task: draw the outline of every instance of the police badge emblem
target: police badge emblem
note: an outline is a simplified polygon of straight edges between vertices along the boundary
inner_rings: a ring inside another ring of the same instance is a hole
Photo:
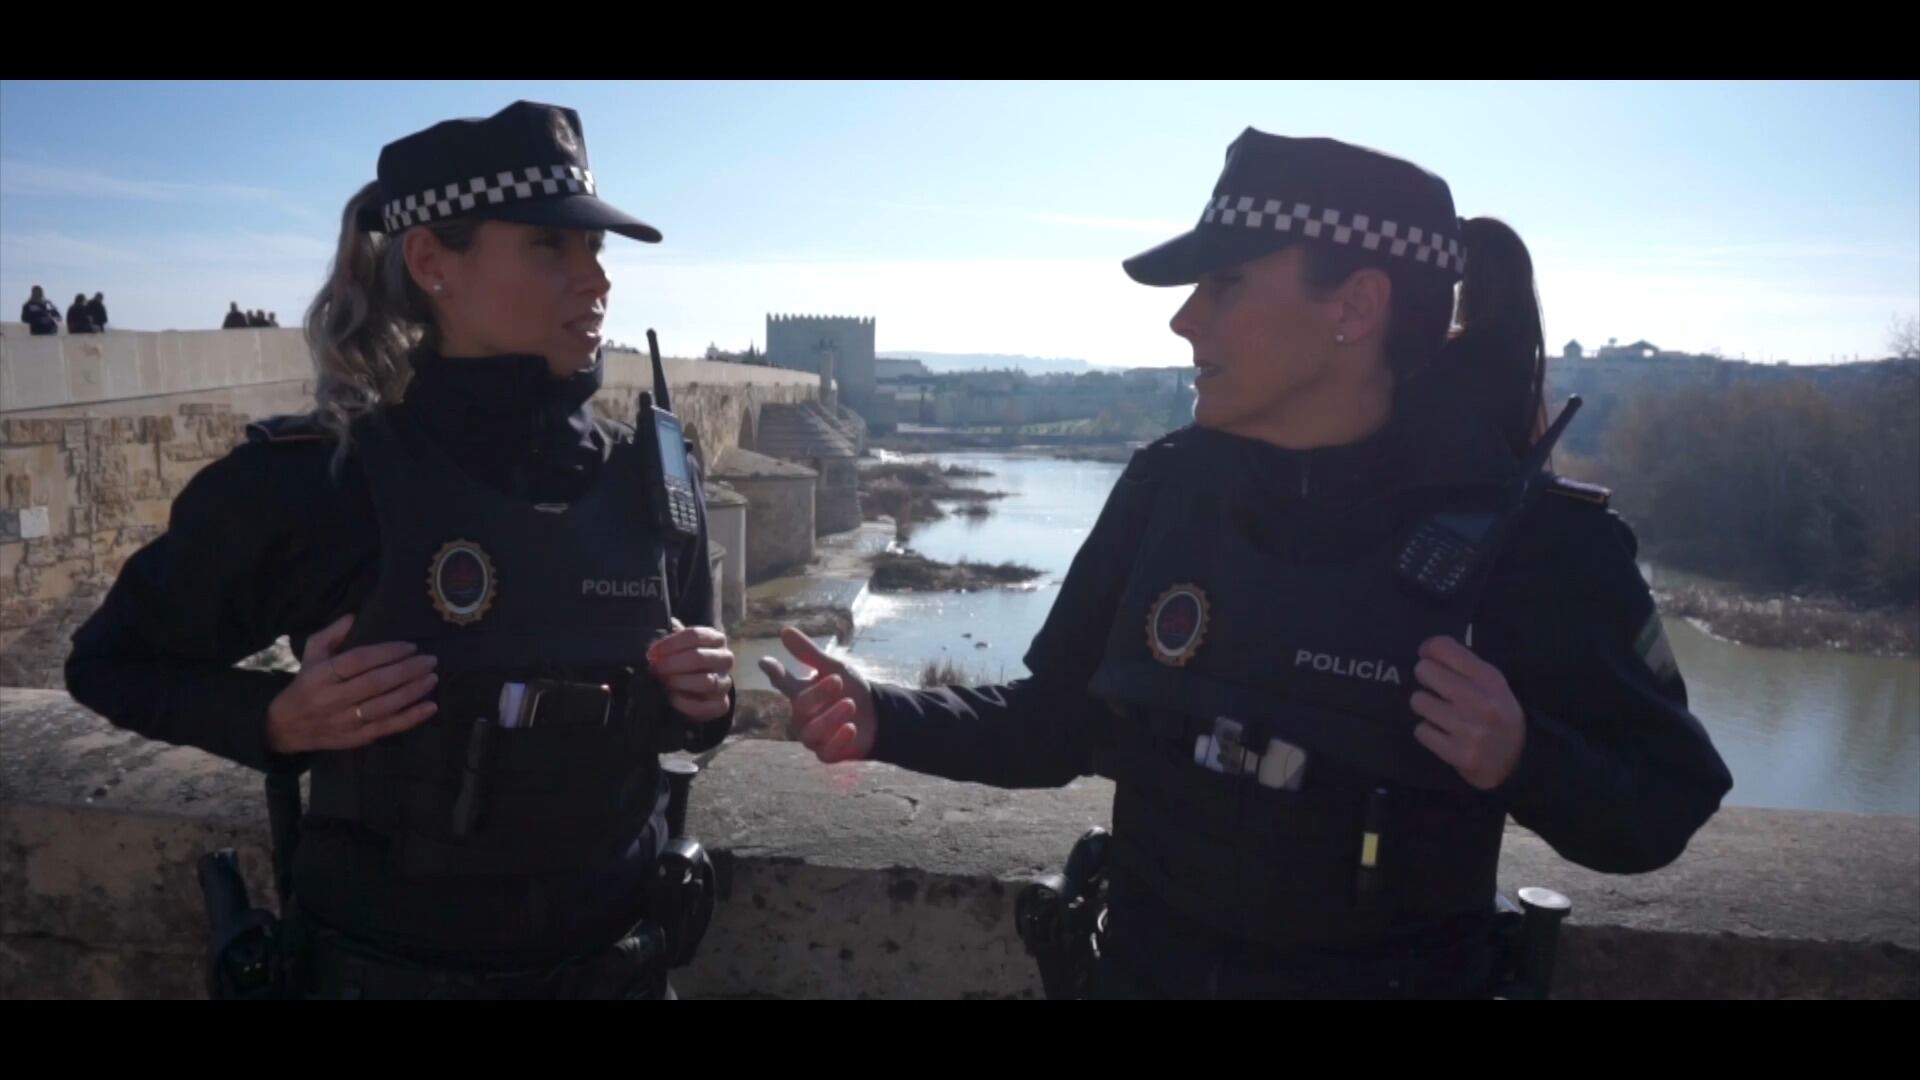
[[[497,591],[497,575],[490,558],[478,544],[469,540],[456,539],[443,545],[433,557],[427,576],[428,592],[435,608],[445,620],[457,624],[468,624],[479,621],[491,607]]]
[[[556,110],[552,118],[551,129],[554,140],[559,146],[568,152],[577,154],[579,150],[573,131],[565,115]]]
[[[1170,666],[1183,666],[1195,655],[1205,636],[1209,614],[1208,600],[1204,591],[1194,584],[1178,584],[1169,588],[1158,597],[1151,608],[1146,621],[1146,631],[1148,646],[1155,659]]]

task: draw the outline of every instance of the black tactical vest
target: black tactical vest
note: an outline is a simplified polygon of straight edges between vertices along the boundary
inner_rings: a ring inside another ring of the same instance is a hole
[[[1494,509],[1510,473],[1482,469],[1473,482],[1388,491],[1316,526],[1308,543],[1276,544],[1260,523],[1273,499],[1219,453],[1224,435],[1188,432],[1140,452],[1115,497],[1147,500],[1145,529],[1090,690],[1108,700],[1117,717],[1098,768],[1115,779],[1114,854],[1117,863],[1181,911],[1225,933],[1282,947],[1365,941],[1397,928],[1486,909],[1491,904],[1504,812],[1412,738],[1418,719],[1410,707],[1418,645],[1432,635],[1467,638],[1478,590],[1439,604],[1395,580],[1394,561],[1413,524],[1433,511]],[[1359,896],[1359,869],[1367,832],[1376,832],[1374,892]]]
[[[416,728],[347,753],[318,755],[313,774],[313,815],[353,820],[386,835],[399,873],[535,874],[619,865],[660,803],[655,727],[666,720],[664,693],[646,671],[645,649],[668,630],[669,610],[662,545],[650,518],[638,448],[624,433],[608,439],[607,457],[591,490],[570,505],[530,504],[474,481],[425,439],[407,438],[378,410],[356,423],[354,436],[380,522],[381,554],[376,585],[357,615],[345,647],[406,640],[438,659],[437,714]],[[535,680],[568,683],[568,692],[550,694],[524,726],[501,727],[501,689],[507,683]],[[457,812],[467,772],[485,769],[484,801],[477,812]],[[478,751],[472,744],[477,719],[496,725]]]

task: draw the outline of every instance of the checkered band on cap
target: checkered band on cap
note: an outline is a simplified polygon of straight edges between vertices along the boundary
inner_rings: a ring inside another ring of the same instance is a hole
[[[1446,236],[1433,230],[1386,221],[1375,221],[1365,214],[1354,214],[1275,199],[1246,196],[1218,195],[1208,201],[1201,224],[1274,230],[1405,258],[1458,274],[1464,273],[1466,251],[1457,238]]]
[[[546,198],[566,194],[596,194],[596,188],[591,172],[581,167],[555,164],[500,172],[491,177],[480,177],[436,187],[418,195],[409,195],[388,201],[380,211],[388,233],[396,233],[410,226],[460,215],[484,204],[495,205],[510,201]]]

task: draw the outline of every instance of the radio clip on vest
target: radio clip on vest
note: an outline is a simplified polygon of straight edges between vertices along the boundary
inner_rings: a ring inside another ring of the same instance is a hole
[[[1548,480],[1544,470],[1552,449],[1583,402],[1577,394],[1569,400],[1523,462],[1513,499],[1496,512],[1434,513],[1418,523],[1395,558],[1395,576],[1415,590],[1437,600],[1452,601],[1482,573],[1505,541],[1506,535]]]
[[[698,534],[700,509],[693,486],[692,470],[680,421],[671,411],[671,401],[655,332],[649,328],[647,335],[653,374],[653,393],[641,391],[636,418],[637,433],[644,445],[647,425],[651,421],[653,451],[645,455],[655,503],[657,522],[663,534],[691,538]]]

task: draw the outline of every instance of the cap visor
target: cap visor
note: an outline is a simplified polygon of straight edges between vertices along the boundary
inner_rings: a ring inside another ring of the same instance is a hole
[[[657,243],[663,238],[659,231],[591,195],[580,194],[553,198],[511,202],[476,209],[475,216],[521,224],[584,229],[604,229],[642,242]]]
[[[1283,249],[1298,241],[1298,237],[1273,231],[1246,229],[1197,228],[1123,261],[1123,267],[1128,275],[1141,284],[1164,287],[1196,283],[1203,274],[1225,269]]]

